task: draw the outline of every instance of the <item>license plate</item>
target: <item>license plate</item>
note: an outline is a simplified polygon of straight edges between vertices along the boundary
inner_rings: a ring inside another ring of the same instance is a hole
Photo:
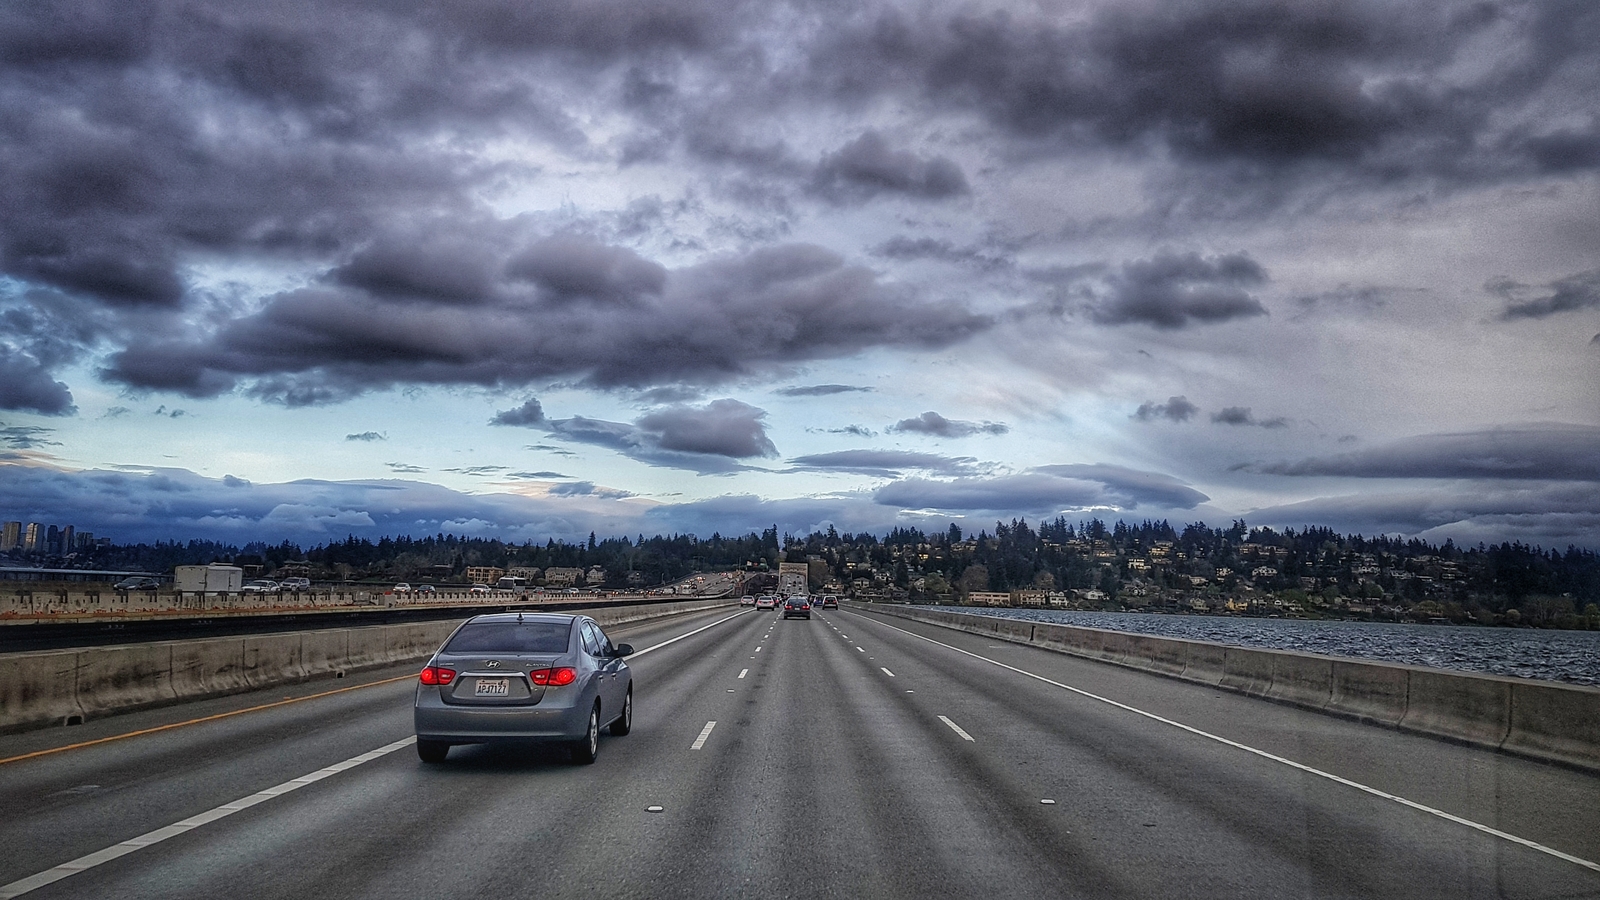
[[[488,679],[480,678],[476,680],[475,691],[475,696],[484,697],[501,697],[508,696],[509,690],[509,682],[507,678]]]

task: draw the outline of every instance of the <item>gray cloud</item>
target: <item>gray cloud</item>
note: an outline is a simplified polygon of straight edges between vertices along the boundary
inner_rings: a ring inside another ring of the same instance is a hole
[[[1462,487],[1446,483],[1421,490],[1389,491],[1364,490],[1355,494],[1317,498],[1252,510],[1247,519],[1253,524],[1299,527],[1314,523],[1349,532],[1402,534],[1436,542],[1452,539],[1463,546],[1517,540],[1530,545],[1562,549],[1574,545],[1593,549],[1600,545],[1594,536],[1600,533],[1600,487],[1592,483],[1545,483],[1527,481],[1478,483]]]
[[[397,474],[418,474],[425,473],[427,469],[415,465],[396,462],[389,462],[384,464],[393,472]]]
[[[56,429],[40,426],[9,425],[0,421],[0,444],[13,449],[33,449],[44,446],[59,446],[61,442],[49,439],[49,435],[53,435]]]
[[[30,355],[14,351],[0,343],[0,409],[35,412],[46,415],[66,416],[77,413],[72,395],[66,384],[54,379],[47,368]]]
[[[1009,427],[1001,423],[987,422],[981,423],[949,419],[933,411],[927,411],[917,417],[901,420],[889,428],[889,432],[926,434],[938,437],[954,438],[980,434],[1000,435],[1009,432]]]
[[[923,158],[909,152],[892,150],[883,136],[870,129],[838,150],[823,157],[814,173],[811,190],[836,202],[858,202],[885,192],[922,199],[938,199],[968,193],[970,189],[960,167],[945,157]]]
[[[508,472],[505,477],[518,480],[535,480],[558,479],[565,479],[571,477],[562,473],[551,471],[540,471],[536,472]]]
[[[981,269],[998,269],[1012,265],[1011,258],[977,247],[962,247],[944,239],[898,235],[873,248],[871,253],[884,258],[905,261],[927,259],[972,266]]]
[[[1195,253],[1180,255],[1161,253],[1150,259],[1126,263],[1109,280],[1109,294],[1092,312],[1098,322],[1115,325],[1142,323],[1163,329],[1178,329],[1193,324],[1210,324],[1234,319],[1266,315],[1266,311],[1247,289],[1267,283],[1266,273],[1244,253],[1204,258]]]
[[[1140,405],[1131,418],[1141,421],[1152,421],[1158,419],[1164,419],[1175,422],[1187,421],[1199,411],[1199,407],[1189,401],[1183,396],[1173,396],[1164,404],[1158,404],[1153,401],[1148,401]]]
[[[806,455],[788,460],[797,470],[812,470],[846,472],[884,477],[899,477],[904,470],[915,469],[942,475],[959,475],[973,473],[976,460],[970,457],[952,457],[909,451],[861,449]]]
[[[1563,313],[1600,308],[1600,269],[1595,269],[1563,278],[1546,285],[1547,295],[1525,300],[1515,299],[1528,293],[1528,286],[1508,280],[1492,282],[1486,288],[1507,300],[1507,306],[1501,315],[1501,320],[1538,319]]]
[[[774,392],[783,396],[824,396],[852,392],[871,392],[873,388],[838,384],[821,384],[823,385],[800,386],[778,390]]]
[[[520,406],[513,409],[498,412],[490,421],[490,425],[536,427],[542,425],[547,421],[541,405],[537,399],[530,398]]]
[[[877,503],[909,509],[1009,511],[1046,515],[1067,510],[1100,508],[1135,509],[1142,505],[1170,509],[1190,509],[1210,498],[1170,476],[1103,464],[1046,466],[1015,475],[938,481],[921,478],[904,479],[878,489],[873,496]]]
[[[636,496],[630,492],[612,488],[598,487],[591,482],[583,481],[550,486],[549,493],[553,496],[583,496],[607,499],[621,499]]]
[[[1249,407],[1227,407],[1218,412],[1211,415],[1212,423],[1239,426],[1256,426],[1264,428],[1280,428],[1287,427],[1287,420],[1281,416],[1259,421],[1255,419]]]
[[[546,419],[540,426],[559,439],[608,449],[650,465],[686,469],[704,474],[723,474],[749,468],[734,460],[776,456],[778,451],[764,430],[765,411],[733,399],[720,399],[700,407],[678,405],[662,408],[643,415],[632,424],[613,422],[579,416],[563,419]]]
[[[349,434],[345,436],[345,441],[374,442],[387,440],[387,434],[373,431],[366,432]]]
[[[1584,481],[1600,482],[1600,427],[1553,423],[1468,432],[1422,435],[1373,448],[1326,457],[1247,466],[1248,470],[1274,475],[1391,478]]]

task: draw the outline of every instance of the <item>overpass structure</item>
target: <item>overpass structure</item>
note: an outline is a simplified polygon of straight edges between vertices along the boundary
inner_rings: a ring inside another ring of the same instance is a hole
[[[0,737],[0,898],[405,896],[722,897],[1600,897],[1600,773],[1578,760],[1560,764],[1228,690],[1228,686],[1084,658],[1011,635],[965,631],[853,604],[797,621],[720,604],[607,627],[614,638],[635,645],[636,719],[628,737],[604,737],[595,766],[569,766],[559,749],[456,747],[442,766],[422,765],[410,748],[415,664],[379,662],[340,681],[306,680]]]

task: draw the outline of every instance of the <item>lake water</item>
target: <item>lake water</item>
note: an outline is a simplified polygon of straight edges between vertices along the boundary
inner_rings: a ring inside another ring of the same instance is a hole
[[[1288,650],[1578,684],[1600,686],[1600,632],[1379,623],[1022,609],[945,609],[949,611],[1121,631],[1267,649]]]

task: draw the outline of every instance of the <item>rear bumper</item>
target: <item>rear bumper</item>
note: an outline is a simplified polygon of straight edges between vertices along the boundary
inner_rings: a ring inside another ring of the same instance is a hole
[[[588,714],[593,702],[562,705],[545,702],[527,707],[458,706],[445,704],[435,696],[428,697],[421,691],[414,712],[414,725],[418,739],[460,744],[505,741],[574,741],[587,734]]]

